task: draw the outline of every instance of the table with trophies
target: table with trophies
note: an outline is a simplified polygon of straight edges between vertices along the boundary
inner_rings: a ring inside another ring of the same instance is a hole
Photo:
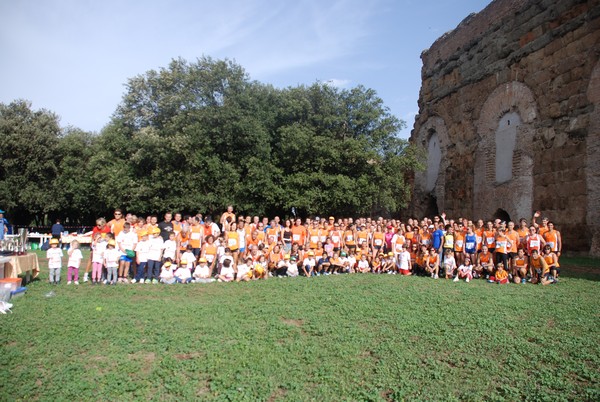
[[[3,273],[5,278],[16,278],[22,274],[26,274],[26,282],[28,282],[33,278],[37,277],[39,273],[39,263],[37,254],[31,252],[27,253],[27,240],[28,234],[26,229],[20,229],[17,235],[5,235],[5,239],[0,242],[0,262],[3,266]]]

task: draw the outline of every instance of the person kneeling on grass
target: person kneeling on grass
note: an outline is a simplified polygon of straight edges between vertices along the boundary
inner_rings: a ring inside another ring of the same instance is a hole
[[[180,262],[179,266],[175,272],[174,274],[176,282],[179,283],[189,283],[192,281],[191,272],[189,268],[187,267],[188,263],[188,261],[184,259],[183,258]]]
[[[202,256],[199,260],[199,264],[195,268],[193,276],[195,283],[210,283],[215,281],[215,279],[211,277],[211,269],[206,258]]]
[[[407,276],[413,274],[411,273],[412,267],[411,256],[406,243],[402,244],[402,251],[397,255],[396,264],[400,274]]]
[[[439,278],[439,261],[438,254],[433,250],[426,250],[424,253],[425,269],[427,273],[431,275],[432,278],[437,279]]]
[[[525,257],[523,248],[519,248],[517,255],[512,262],[512,271],[513,279],[514,283],[518,283],[525,284],[527,280],[526,278],[528,270],[528,264],[526,256]]]
[[[466,256],[464,262],[458,269],[458,271],[456,277],[454,278],[454,282],[458,282],[460,278],[461,279],[465,279],[465,282],[469,283],[472,278],[473,278],[472,271],[473,267],[471,262],[471,258],[468,256]]]
[[[234,279],[234,275],[235,273],[232,264],[232,260],[230,259],[224,259],[222,263],[222,265],[218,279],[219,282],[232,282]]]
[[[540,283],[543,285],[548,285],[556,282],[552,276],[551,277],[550,269],[543,257],[540,256],[539,251],[534,249],[531,253],[530,264],[534,274],[534,276],[532,279],[532,283]]]
[[[160,282],[166,284],[172,284],[176,283],[176,279],[174,275],[174,270],[170,258],[166,258],[168,259],[166,260],[161,268],[160,278]]]

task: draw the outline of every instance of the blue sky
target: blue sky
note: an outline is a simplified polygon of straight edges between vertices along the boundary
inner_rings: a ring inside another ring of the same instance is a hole
[[[179,57],[192,61],[203,55],[218,59],[231,58],[244,68],[252,79],[282,88],[321,81],[344,88],[350,88],[360,84],[375,89],[392,113],[407,122],[408,128],[400,133],[407,139],[414,123],[420,86],[421,52],[447,31],[452,30],[470,13],[482,10],[491,0],[278,0],[165,1],[68,0],[20,1],[0,0],[0,102],[8,103],[16,99],[28,99],[34,109],[44,108],[59,114],[63,126],[71,125],[90,131],[101,131],[121,100],[127,79],[150,70],[167,66],[171,59]]]

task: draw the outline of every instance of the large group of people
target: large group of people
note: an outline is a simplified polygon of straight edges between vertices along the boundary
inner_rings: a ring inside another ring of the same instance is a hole
[[[115,210],[113,220],[98,219],[92,231],[91,254],[82,279],[93,284],[158,283],[199,283],[259,280],[274,277],[316,276],[360,273],[414,275],[468,282],[479,278],[498,283],[540,283],[545,285],[557,282],[560,271],[559,259],[562,249],[561,235],[548,219],[535,212],[530,223],[523,219],[517,224],[496,219],[486,222],[482,220],[472,221],[465,218],[447,219],[445,214],[431,218],[399,220],[391,219],[318,217],[302,219],[261,218],[257,216],[237,216],[230,205],[216,223],[209,216],[166,213],[160,223],[157,216],[140,217]],[[79,270],[83,260],[78,242],[74,241],[68,249],[68,284],[79,284]],[[48,255],[51,283],[59,283],[63,254],[57,239],[52,239]]]

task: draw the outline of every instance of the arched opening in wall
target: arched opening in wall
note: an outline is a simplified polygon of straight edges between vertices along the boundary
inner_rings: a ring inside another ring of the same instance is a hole
[[[440,214],[437,202],[437,199],[434,195],[430,194],[427,197],[426,202],[426,206],[424,216],[432,218],[433,217]]]
[[[436,184],[440,169],[441,159],[441,151],[438,133],[432,130],[429,136],[428,147],[427,168],[426,191],[430,192],[434,189]]]
[[[521,124],[521,119],[518,113],[514,112],[507,113],[499,120],[495,135],[496,156],[495,165],[495,176],[496,184],[504,183],[512,179],[513,175],[513,158],[516,142],[518,128]]]
[[[493,220],[498,219],[507,223],[510,221],[511,221],[510,216],[507,211],[504,210],[500,208],[498,209],[497,209],[493,216]]]

